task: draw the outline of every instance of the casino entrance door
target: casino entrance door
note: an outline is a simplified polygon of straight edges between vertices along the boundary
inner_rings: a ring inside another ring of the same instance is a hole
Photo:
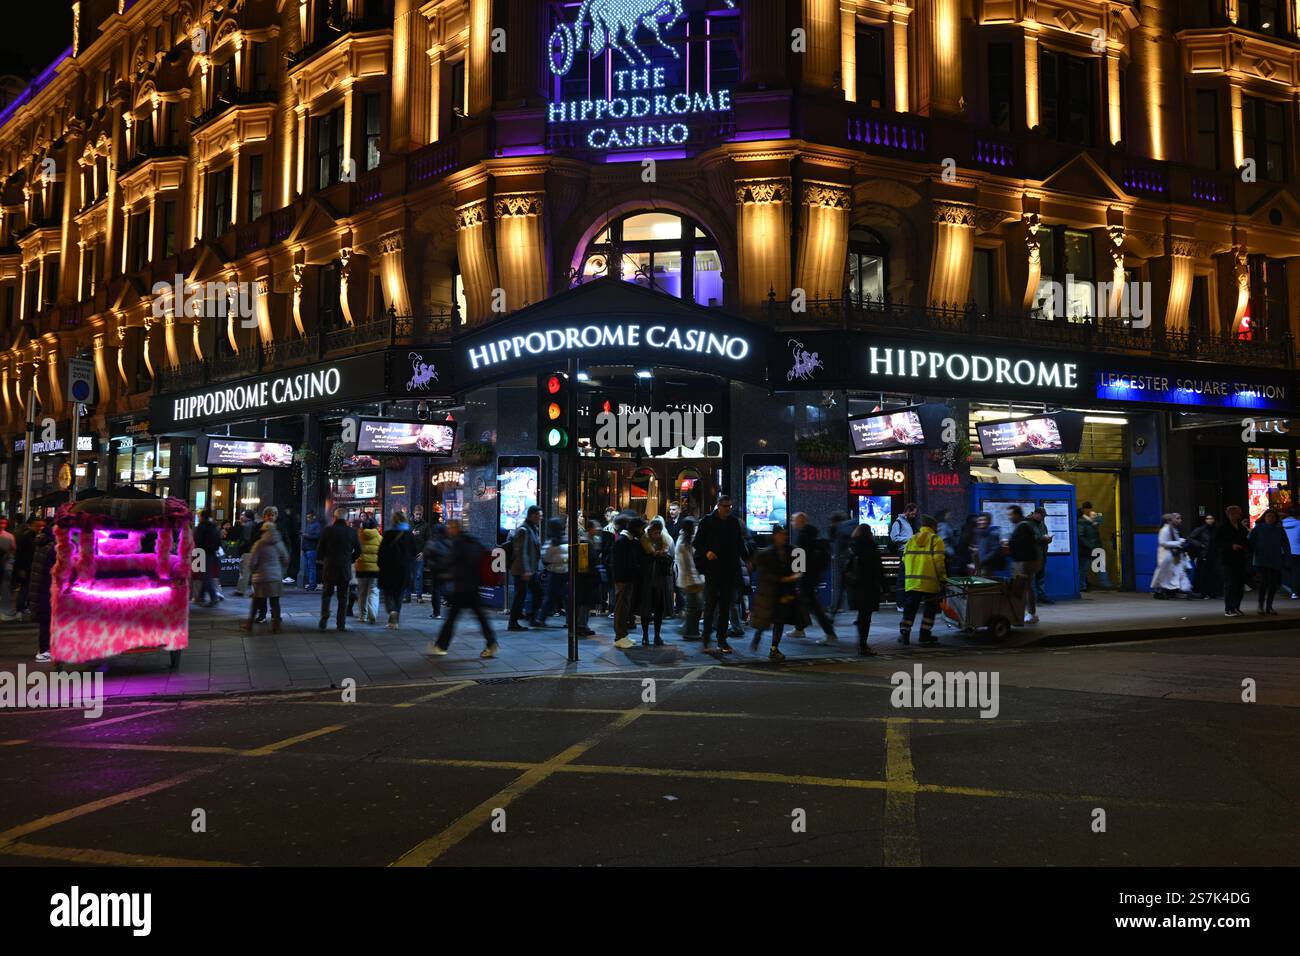
[[[723,480],[727,417],[724,381],[711,376],[656,371],[654,380],[637,379],[630,369],[592,369],[590,382],[579,390],[580,499],[583,518],[594,517],[604,522],[607,511],[630,512],[648,520],[656,516],[668,517],[674,504],[680,516],[702,517],[714,508]],[[690,443],[646,449],[595,447],[596,425],[593,413],[603,410],[623,413],[664,412],[694,416],[685,435]]]

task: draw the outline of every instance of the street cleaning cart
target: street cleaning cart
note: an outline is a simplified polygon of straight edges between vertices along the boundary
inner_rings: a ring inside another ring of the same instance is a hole
[[[178,499],[117,498],[110,494],[61,506],[55,520],[56,558],[51,577],[51,655],[56,664],[97,661],[125,653],[162,649],[169,651],[171,668],[177,667],[181,651],[187,646],[192,540],[189,509]]]
[[[1022,579],[1008,580],[984,577],[957,577],[948,579],[943,606],[945,616],[964,633],[971,634],[980,629],[986,629],[996,639],[1003,639],[1009,634],[1011,626],[1024,626],[1026,580]]]

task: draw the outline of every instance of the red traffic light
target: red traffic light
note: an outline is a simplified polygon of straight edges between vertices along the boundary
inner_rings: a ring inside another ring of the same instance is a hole
[[[562,381],[558,375],[551,375],[547,381],[547,389],[548,393],[553,395],[559,392],[562,386]]]

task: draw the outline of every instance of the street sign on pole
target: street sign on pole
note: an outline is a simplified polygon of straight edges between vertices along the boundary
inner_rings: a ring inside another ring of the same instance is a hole
[[[95,370],[93,361],[78,359],[69,359],[68,364],[65,400],[72,403],[92,404],[94,395]]]

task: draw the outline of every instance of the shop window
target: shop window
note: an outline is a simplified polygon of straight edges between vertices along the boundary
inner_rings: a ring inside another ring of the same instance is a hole
[[[851,301],[861,304],[872,302],[880,303],[884,301],[887,289],[887,273],[888,249],[883,239],[873,231],[862,227],[850,231],[846,279],[847,293]]]
[[[1242,96],[1242,117],[1245,159],[1255,159],[1258,178],[1274,181],[1286,180],[1284,161],[1287,137],[1285,105],[1280,103],[1247,96]]]
[[[720,257],[714,240],[689,217],[667,212],[632,213],[612,222],[588,245],[581,272],[581,280],[610,276],[706,306],[721,306],[723,298]]]
[[[1013,49],[1011,43],[993,43],[988,46],[988,95],[989,123],[992,128],[1009,134],[1013,130],[1015,92],[1013,74]]]
[[[1081,145],[1093,145],[1095,137],[1095,110],[1096,60],[1077,57],[1049,50],[1040,50],[1038,85],[1041,129],[1045,135],[1060,142]]]
[[[855,43],[856,101],[860,105],[876,109],[889,109],[888,92],[890,84],[886,58],[885,30],[881,28],[859,23],[856,28]]]
[[[1202,89],[1195,92],[1195,153],[1197,165],[1205,169],[1218,169],[1219,141],[1219,126],[1218,95],[1215,89]]]

